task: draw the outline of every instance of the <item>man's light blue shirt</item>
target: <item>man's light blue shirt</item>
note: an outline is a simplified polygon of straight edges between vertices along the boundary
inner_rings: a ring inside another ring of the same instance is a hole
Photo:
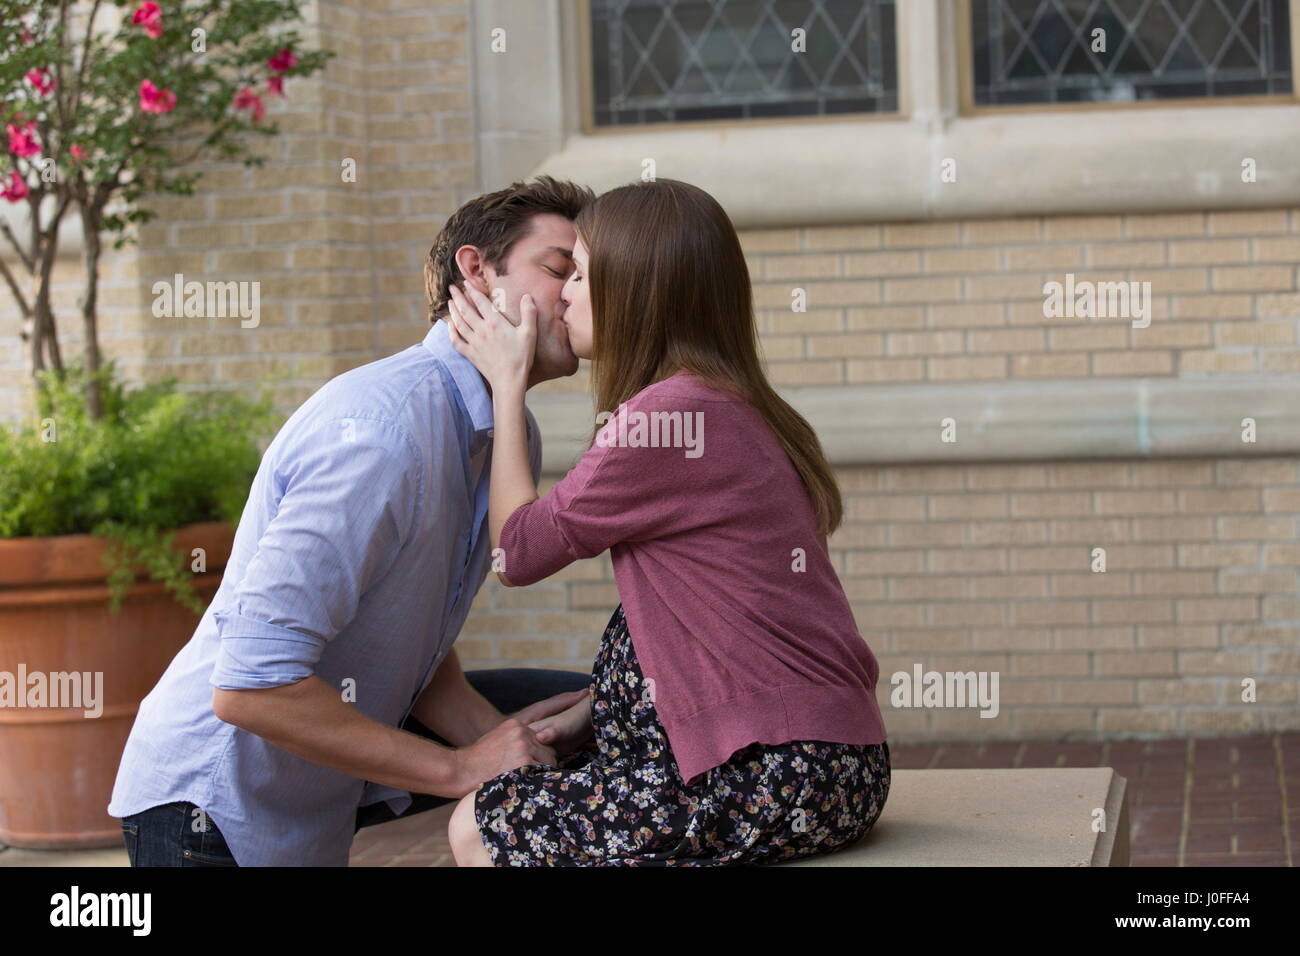
[[[410,794],[357,779],[296,757],[253,734],[217,719],[212,710],[212,688],[251,689],[288,685],[314,674],[336,688],[366,716],[399,727],[455,640],[490,564],[487,518],[493,410],[483,377],[451,344],[445,321],[437,321],[421,344],[345,373],[326,384],[292,415],[267,449],[251,488],[221,585],[191,639],[142,703],[121,762],[108,813],[120,818],[166,803],[188,801],[202,807],[220,829],[239,865],[347,865],[358,807],[387,799],[395,813],[410,805]],[[536,422],[528,412],[529,450],[534,480],[540,476],[541,445]],[[481,473],[475,476],[471,458],[483,450]]]

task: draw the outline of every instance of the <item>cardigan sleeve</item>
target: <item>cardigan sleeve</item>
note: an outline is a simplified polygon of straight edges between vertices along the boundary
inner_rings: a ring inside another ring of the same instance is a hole
[[[669,456],[681,459],[681,449],[626,448],[597,439],[572,470],[543,497],[517,508],[504,523],[500,539],[502,575],[511,586],[526,586],[548,577],[576,560],[593,557],[619,543],[646,540],[666,533],[685,516],[668,500],[679,465],[668,463]]]

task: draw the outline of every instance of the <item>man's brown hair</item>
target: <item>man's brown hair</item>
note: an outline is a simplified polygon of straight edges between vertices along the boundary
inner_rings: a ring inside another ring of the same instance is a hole
[[[463,280],[454,258],[457,250],[464,245],[476,246],[498,274],[506,274],[505,266],[514,243],[530,233],[532,216],[548,213],[560,215],[572,220],[596,197],[591,189],[542,174],[530,183],[519,181],[504,189],[477,197],[460,207],[447,221],[437,237],[424,265],[425,284],[431,324],[446,314],[451,284]]]

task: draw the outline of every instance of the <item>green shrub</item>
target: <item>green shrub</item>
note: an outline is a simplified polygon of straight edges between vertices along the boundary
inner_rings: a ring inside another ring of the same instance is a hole
[[[180,603],[200,613],[204,608],[191,587],[189,557],[172,548],[172,531],[190,523],[217,520],[237,522],[260,459],[259,437],[275,428],[270,396],[264,393],[256,403],[227,392],[180,392],[174,380],[127,390],[109,362],[99,374],[104,417],[94,421],[86,411],[87,374],[70,366],[63,381],[49,372],[42,377],[39,392],[39,422],[16,431],[0,430],[0,538],[92,533],[110,540],[105,559],[114,612],[134,580],[133,566],[142,567],[153,580],[161,581]]]

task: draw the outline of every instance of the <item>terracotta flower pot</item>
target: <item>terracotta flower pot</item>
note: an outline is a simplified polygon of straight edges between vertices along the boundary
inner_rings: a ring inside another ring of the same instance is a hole
[[[121,844],[120,823],[106,813],[120,758],[139,705],[194,630],[198,616],[176,602],[161,584],[138,575],[118,614],[110,613],[103,560],[104,540],[87,535],[0,540],[0,844],[39,849],[109,846]],[[190,525],[177,531],[175,545],[188,557],[196,546],[205,549],[206,573],[194,575],[195,592],[206,603],[215,593],[231,548],[234,530],[225,522]],[[51,675],[75,673],[84,677],[55,682]],[[37,689],[43,679],[49,691],[42,702]],[[11,696],[16,690],[17,702],[5,699],[6,679]],[[99,692],[93,708],[87,707],[98,683]],[[82,706],[52,706],[72,702]]]

